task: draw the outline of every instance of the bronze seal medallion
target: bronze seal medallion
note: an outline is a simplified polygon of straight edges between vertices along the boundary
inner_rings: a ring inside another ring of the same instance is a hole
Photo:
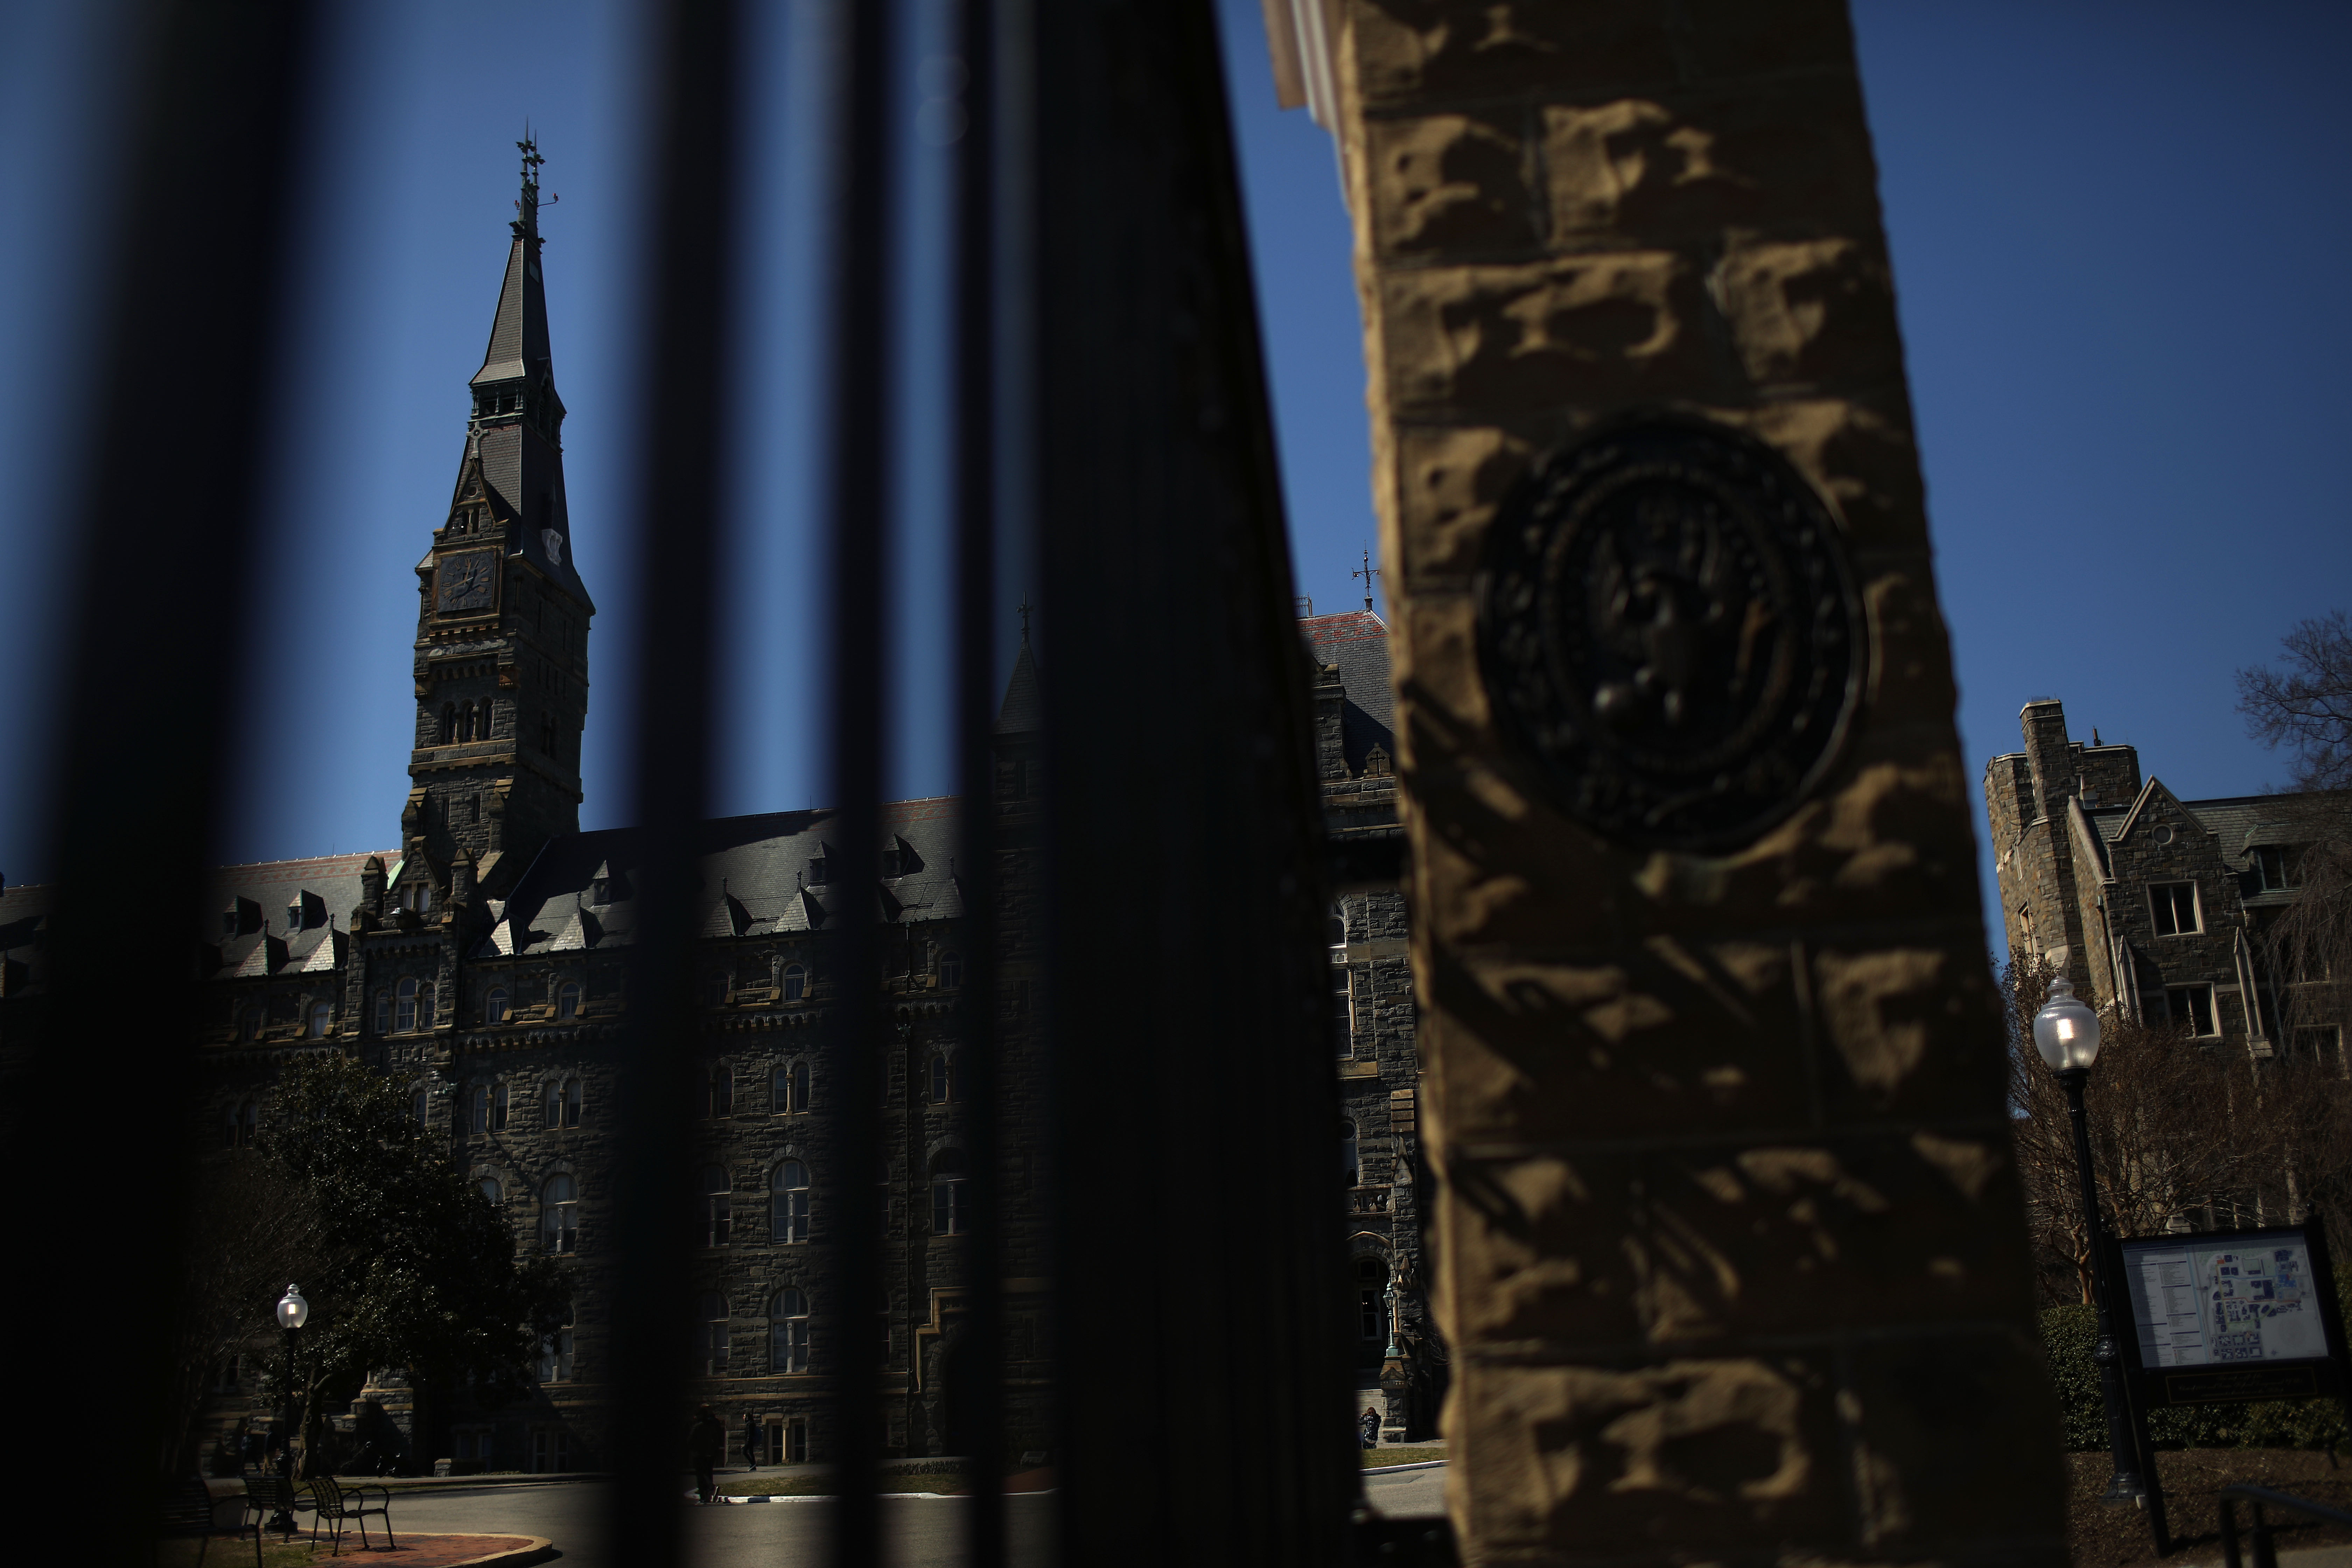
[[[1814,489],[1774,450],[1744,432],[1685,416],[1652,416],[1606,426],[1551,453],[1506,497],[1490,536],[1478,587],[1482,676],[1503,728],[1563,810],[1613,840],[1641,847],[1717,851],[1749,842],[1802,801],[1836,759],[1864,675],[1864,619],[1836,522]]]

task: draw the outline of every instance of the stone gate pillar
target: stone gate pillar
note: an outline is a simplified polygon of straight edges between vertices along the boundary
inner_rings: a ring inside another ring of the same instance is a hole
[[[2026,1246],[2003,1107],[2003,1037],[1979,910],[1973,839],[1868,137],[1844,7],[1820,0],[1297,0],[1291,15],[1328,47],[1320,108],[1336,123],[1355,226],[1413,867],[1413,943],[1438,1201],[1436,1298],[1454,1351],[1452,1505],[1470,1562],[2062,1562],[2062,1491],[2053,1410],[2031,1318]]]

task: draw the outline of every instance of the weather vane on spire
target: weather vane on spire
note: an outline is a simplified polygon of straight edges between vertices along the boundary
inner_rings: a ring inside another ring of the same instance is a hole
[[[516,237],[538,240],[537,212],[540,205],[538,169],[545,163],[527,121],[524,138],[514,144],[521,154],[521,194],[515,205],[519,216],[512,225]],[[561,197],[552,194],[545,198],[545,205],[553,205]]]

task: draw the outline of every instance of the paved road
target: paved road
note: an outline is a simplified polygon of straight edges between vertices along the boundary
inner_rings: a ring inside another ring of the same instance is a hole
[[[1395,1517],[1444,1514],[1444,1466],[1431,1468],[1366,1477],[1365,1485],[1368,1500],[1383,1513]]]
[[[431,1531],[516,1533],[549,1537],[562,1552],[562,1568],[618,1568],[603,1541],[603,1513],[608,1500],[603,1482],[493,1487],[394,1497],[393,1519],[396,1529]],[[681,1500],[694,1568],[815,1568],[824,1563],[831,1505],[821,1501],[701,1507]],[[881,1506],[892,1568],[948,1568],[961,1561],[966,1504],[957,1498],[886,1500]],[[1443,1512],[1443,1469],[1368,1478],[1367,1489],[1376,1505],[1390,1514]],[[1047,1495],[1025,1494],[1008,1498],[1016,1564],[1048,1564],[1053,1499]]]

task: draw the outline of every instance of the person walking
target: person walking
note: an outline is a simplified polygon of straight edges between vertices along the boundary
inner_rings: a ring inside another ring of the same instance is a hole
[[[761,1431],[755,1414],[747,1412],[744,1417],[742,1445],[746,1467],[754,1472],[758,1469],[762,1444]]]
[[[724,1426],[713,1407],[707,1403],[699,1407],[697,1417],[688,1433],[688,1445],[697,1480],[700,1501],[707,1505],[714,1500],[716,1489],[714,1469],[721,1459],[726,1441]]]
[[[1368,1405],[1360,1412],[1359,1422],[1360,1447],[1365,1449],[1375,1448],[1378,1445],[1381,1421],[1380,1413],[1375,1407]]]

